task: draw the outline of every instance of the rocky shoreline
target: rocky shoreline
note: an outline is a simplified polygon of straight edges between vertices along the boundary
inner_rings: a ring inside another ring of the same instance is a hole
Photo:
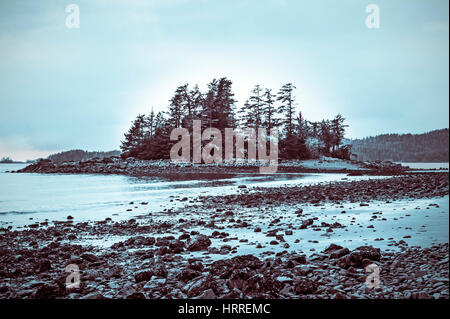
[[[324,251],[308,257],[300,252],[294,253],[281,252],[265,258],[259,258],[253,255],[244,255],[218,260],[208,264],[199,259],[182,259],[183,250],[206,250],[209,238],[198,235],[188,238],[163,237],[155,241],[154,237],[136,236],[122,244],[103,250],[77,245],[61,244],[56,240],[40,248],[11,247],[2,249],[2,265],[8,262],[9,267],[0,270],[0,298],[77,298],[88,299],[121,298],[135,299],[160,298],[239,299],[255,298],[324,299],[392,298],[449,299],[448,280],[449,255],[448,244],[437,245],[429,248],[407,248],[399,253],[383,252],[371,246],[362,246],[352,251],[337,245],[332,245]],[[80,271],[80,288],[66,289],[66,279],[69,274],[64,271],[68,264],[76,264]],[[380,286],[371,288],[366,283],[368,275],[364,268],[375,263],[379,269]],[[35,241],[40,237],[30,233],[19,236],[23,239],[29,236]],[[53,234],[58,229],[50,229]],[[147,247],[158,248],[153,250]]]
[[[138,160],[134,158],[128,158],[124,160],[119,157],[110,157],[102,159],[93,159],[85,161],[73,162],[55,163],[48,159],[44,159],[37,162],[15,172],[18,173],[42,173],[87,174],[115,174],[139,176],[152,176],[177,175],[189,173],[193,174],[224,173],[258,173],[260,165],[248,163],[212,164],[174,163],[169,160]],[[326,172],[355,174],[392,175],[401,174],[405,172],[406,168],[400,165],[389,162],[370,162],[365,163],[356,161],[349,161],[327,158],[317,160],[314,166],[305,165],[305,161],[298,161],[292,160],[279,162],[277,172],[282,173],[322,173]]]
[[[69,215],[65,221],[35,223],[23,230],[0,229],[0,298],[83,298],[87,299],[108,298],[154,299],[163,298],[311,298],[315,299],[332,298],[418,298],[449,299],[448,279],[449,253],[448,242],[424,247],[409,246],[406,239],[393,240],[392,244],[397,250],[382,250],[376,247],[376,242],[350,249],[342,245],[332,244],[320,251],[288,250],[284,238],[312,229],[330,234],[342,228],[352,229],[353,224],[328,224],[298,209],[298,205],[322,205],[329,202],[340,204],[355,202],[362,206],[374,201],[394,201],[402,199],[435,198],[449,195],[448,173],[408,175],[388,178],[299,187],[248,190],[244,187],[241,194],[203,198],[177,211],[165,210],[161,216],[173,216],[172,222],[149,215],[118,223],[109,218],[103,221],[75,223]],[[273,239],[267,247],[260,244],[259,254],[238,254],[236,249],[242,238],[232,238],[223,225],[253,233],[261,231],[247,212],[253,208],[270,210],[280,204],[286,205],[288,212],[296,216],[298,223],[281,226],[280,217],[268,223],[266,236]],[[65,286],[69,274],[64,270],[71,264],[79,268],[80,287],[69,289]],[[369,275],[364,268],[373,264],[378,265],[380,287],[371,289],[365,284]],[[111,234],[121,239],[106,246],[86,244],[92,239],[101,241]],[[173,200],[191,202],[186,197]]]
[[[200,197],[200,200],[212,207],[228,204],[251,206],[269,205],[274,206],[303,202],[315,204],[326,202],[338,203],[344,201],[352,203],[377,200],[386,201],[408,198],[416,199],[423,198],[441,197],[449,194],[449,173],[423,173],[421,174],[409,174],[398,177],[393,177],[385,179],[372,179],[359,181],[339,182],[330,183],[326,185],[298,186],[283,188],[263,188],[253,187],[251,193],[243,193],[232,195],[209,197]]]

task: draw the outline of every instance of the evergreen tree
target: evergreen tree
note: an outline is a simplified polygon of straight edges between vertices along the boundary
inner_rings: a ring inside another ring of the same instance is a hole
[[[251,107],[249,101],[250,100],[246,100],[243,107],[238,110],[239,122],[239,123],[242,127],[249,128],[253,127],[254,123],[253,121],[253,117],[251,111]]]
[[[191,90],[188,89],[187,83],[183,88],[183,94],[184,100],[183,102],[185,115],[182,121],[182,127],[186,128],[191,129],[193,124],[193,120],[199,117],[203,101],[203,96],[199,89],[198,85],[195,85],[193,89]]]
[[[155,118],[154,125],[155,134],[156,134],[160,133],[162,129],[166,124],[166,120],[164,117],[163,112],[158,112],[158,113]]]
[[[170,124],[171,125],[175,128],[177,128],[181,127],[182,121],[184,117],[185,113],[185,103],[186,105],[185,96],[186,96],[185,91],[185,86],[179,86],[176,90],[174,96],[171,98],[169,106],[168,114],[169,118],[168,120]]]
[[[338,114],[331,122],[331,130],[333,138],[333,143],[332,141],[333,147],[333,151],[340,146],[344,137],[345,131],[345,127],[348,127],[348,125],[344,125],[345,118],[341,116],[343,115]]]
[[[310,135],[309,130],[308,121],[305,120],[301,112],[300,111],[296,119],[296,126],[295,124],[296,130],[296,135],[304,140]]]
[[[217,119],[217,128],[223,133],[225,128],[231,128],[235,127],[236,123],[234,111],[235,105],[236,100],[234,98],[234,94],[231,87],[233,82],[225,77],[224,77],[219,80],[217,87],[217,94],[215,102],[216,110],[215,116]]]
[[[199,116],[199,112],[201,111],[201,107],[203,103],[203,95],[200,90],[198,85],[196,84],[193,89],[189,92],[189,97],[191,105],[190,109],[190,113],[192,113],[192,117],[195,118]]]
[[[287,84],[283,85],[278,94],[277,101],[282,102],[278,109],[278,113],[284,116],[281,121],[281,124],[284,125],[286,136],[292,135],[294,130],[294,117],[295,107],[294,102],[295,98],[292,91],[296,88],[291,82]]]
[[[278,126],[278,120],[275,116],[276,114],[276,110],[274,106],[275,101],[275,97],[272,93],[272,89],[265,89],[264,96],[264,106],[263,111],[265,119],[264,120],[264,126],[268,128],[269,130],[273,128]]]
[[[218,81],[214,78],[208,85],[208,90],[203,101],[201,110],[202,128],[207,127],[212,127],[219,121],[215,118],[216,108],[215,102],[216,100],[218,88]]]
[[[123,153],[130,153],[130,156],[135,156],[131,152],[137,147],[138,147],[144,138],[145,116],[140,114],[139,114],[133,122],[131,127],[128,132],[124,134],[125,140],[121,142],[121,146],[120,147]]]
[[[153,108],[152,107],[151,113],[145,119],[145,127],[146,129],[144,135],[147,138],[152,137],[154,133],[155,123],[155,116]]]
[[[260,85],[256,85],[251,92],[252,94],[249,99],[250,102],[249,107],[249,115],[251,115],[253,119],[252,121],[254,129],[255,128],[256,129],[261,126],[262,122],[263,104],[263,94]]]
[[[322,120],[322,122],[320,122],[320,138],[324,145],[323,153],[326,155],[329,155],[331,146],[333,145],[333,135],[331,129],[330,121],[328,120]]]
[[[235,104],[234,95],[231,89],[232,82],[225,77],[218,80],[215,79],[208,84],[208,91],[203,102],[202,109],[202,119],[204,120],[203,127],[215,127],[223,132],[225,128],[229,127],[231,128],[235,126],[235,121],[234,110]]]

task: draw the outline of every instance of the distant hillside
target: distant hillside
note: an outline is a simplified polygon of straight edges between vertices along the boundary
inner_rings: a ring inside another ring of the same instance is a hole
[[[356,154],[358,160],[366,161],[381,160],[389,160],[397,162],[449,162],[449,129],[441,129],[422,134],[388,134],[360,139],[350,140],[348,144],[352,144],[352,153]]]
[[[114,156],[119,156],[121,152],[116,150],[107,152],[94,152],[96,151],[91,152],[82,150],[70,150],[50,155],[48,158],[49,159],[56,163],[59,163],[71,161],[82,161],[88,160],[94,158],[102,158]]]

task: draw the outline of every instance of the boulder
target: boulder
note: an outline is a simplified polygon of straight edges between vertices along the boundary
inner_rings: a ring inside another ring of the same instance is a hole
[[[207,289],[207,290],[197,298],[202,299],[217,299],[217,297],[213,290],[211,289]]]
[[[343,248],[336,250],[332,252],[331,251],[330,258],[336,259],[346,255],[350,253],[350,250],[347,248]]]
[[[295,282],[293,292],[297,295],[313,294],[316,290],[317,288],[314,282],[310,280],[307,278],[302,278]]]
[[[90,262],[95,262],[99,260],[99,258],[93,254],[91,253],[85,253],[81,255],[82,258]]]
[[[39,299],[53,299],[59,296],[59,287],[58,285],[54,285],[44,284],[38,288],[34,296],[34,298]]]
[[[51,264],[49,260],[47,259],[44,259],[40,260],[37,267],[37,271],[40,273],[46,272],[51,269]]]
[[[191,269],[184,269],[177,275],[178,279],[184,282],[188,282],[195,278],[199,277],[201,274],[201,272]]]
[[[263,266],[263,262],[256,257],[252,255],[240,255],[242,256],[237,256],[231,259],[226,259],[218,260],[212,263],[210,267],[210,274],[218,276],[221,278],[229,278],[234,271],[247,268],[247,269],[254,270],[261,268]]]
[[[148,281],[152,278],[153,274],[153,271],[150,269],[146,269],[148,270],[143,270],[138,272],[135,274],[135,278],[136,282]]]
[[[211,241],[207,236],[203,235],[197,235],[191,240],[188,246],[188,250],[191,251],[198,251],[207,250],[210,245],[211,245]]]

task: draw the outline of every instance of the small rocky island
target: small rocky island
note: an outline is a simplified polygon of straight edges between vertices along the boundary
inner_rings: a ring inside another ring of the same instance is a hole
[[[17,171],[17,173],[58,173],[81,174],[119,174],[139,176],[149,176],[161,174],[208,173],[242,173],[249,172],[256,173],[259,169],[260,165],[257,163],[239,163],[201,164],[197,164],[186,162],[175,163],[170,160],[141,160],[131,157],[124,159],[117,156],[102,158],[95,158],[83,161],[61,162],[63,163],[54,162],[49,159],[42,159],[37,162]],[[408,168],[388,161],[383,161],[363,162],[352,160],[344,160],[323,156],[318,159],[302,160],[285,160],[278,163],[278,168],[277,172],[281,173],[286,172],[311,173],[325,173],[329,172],[338,173],[394,175],[404,173]]]

